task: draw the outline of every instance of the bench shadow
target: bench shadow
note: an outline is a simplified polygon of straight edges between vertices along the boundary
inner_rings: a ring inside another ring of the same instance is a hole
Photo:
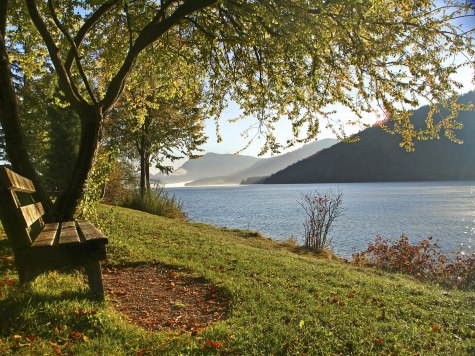
[[[10,244],[8,240],[0,238],[0,256],[6,256],[13,255],[13,252],[10,246]]]
[[[48,319],[48,313],[44,311],[45,309],[45,305],[59,303],[66,300],[75,301],[90,301],[94,300],[90,293],[87,291],[69,291],[56,295],[48,295],[34,291],[29,285],[25,285],[21,286],[11,286],[18,289],[2,300],[0,300],[0,338],[2,334],[7,335],[11,325],[17,324],[21,328],[24,326],[20,324],[22,319],[22,315],[32,313],[27,311],[27,309],[38,311],[38,317],[45,324],[52,323],[54,318]]]

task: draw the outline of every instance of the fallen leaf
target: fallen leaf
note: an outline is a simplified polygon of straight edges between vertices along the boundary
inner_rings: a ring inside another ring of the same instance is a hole
[[[71,339],[75,340],[82,336],[82,333],[74,331],[69,334],[69,335]]]
[[[215,349],[223,347],[223,343],[222,343],[218,341],[213,341],[208,339],[207,341],[206,339],[206,347],[210,348],[211,349]]]

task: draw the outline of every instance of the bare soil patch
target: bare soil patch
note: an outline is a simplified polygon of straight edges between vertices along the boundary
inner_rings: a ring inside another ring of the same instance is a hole
[[[225,317],[229,307],[229,301],[217,287],[203,279],[190,277],[181,272],[160,265],[148,266],[127,267],[119,268],[107,268],[102,271],[106,294],[114,307],[131,322],[151,331],[161,331],[170,330],[196,333],[206,326]]]

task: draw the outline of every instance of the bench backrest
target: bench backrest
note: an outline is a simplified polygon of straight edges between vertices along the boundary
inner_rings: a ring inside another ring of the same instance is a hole
[[[14,249],[19,249],[29,247],[32,242],[32,236],[44,226],[42,218],[44,211],[42,204],[34,201],[32,193],[36,191],[32,181],[15,173],[5,166],[0,166],[0,219],[8,238]]]

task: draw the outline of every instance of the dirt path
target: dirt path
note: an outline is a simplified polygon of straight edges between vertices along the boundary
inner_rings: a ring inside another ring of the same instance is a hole
[[[113,306],[131,322],[151,331],[161,331],[170,330],[196,333],[209,324],[224,318],[228,309],[229,302],[219,291],[215,286],[202,279],[189,277],[180,272],[160,266],[139,266],[137,267],[111,268],[104,269],[103,276],[106,294]]]

